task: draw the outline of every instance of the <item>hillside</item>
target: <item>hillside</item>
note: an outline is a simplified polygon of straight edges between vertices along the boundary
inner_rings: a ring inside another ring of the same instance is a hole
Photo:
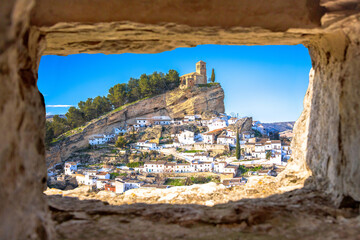
[[[281,132],[289,130],[292,130],[294,126],[295,122],[296,121],[293,121],[289,122],[282,122],[266,123],[262,123],[263,127],[269,131],[274,132]]]
[[[88,140],[92,135],[110,132],[116,127],[122,127],[128,124],[134,124],[137,117],[148,117],[164,115],[174,118],[182,118],[186,115],[196,114],[200,114],[206,111],[225,112],[224,101],[224,92],[220,85],[204,87],[197,87],[186,89],[177,89],[149,98],[132,103],[117,109],[105,115],[91,121],[87,123],[83,126],[72,130],[60,136],[58,141],[54,143],[46,153],[46,160],[48,167],[62,161],[66,161],[73,152],[88,146]]]

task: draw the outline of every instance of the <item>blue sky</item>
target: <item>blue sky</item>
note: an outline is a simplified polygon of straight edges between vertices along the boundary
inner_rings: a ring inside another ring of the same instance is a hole
[[[303,45],[289,46],[235,46],[203,45],[192,48],[179,48],[174,50],[156,54],[121,54],[115,55],[93,54],[80,54],[65,56],[43,56],[40,61],[38,86],[45,98],[47,114],[65,114],[70,105],[76,106],[79,101],[92,97],[107,95],[109,88],[118,83],[127,82],[131,76],[137,78],[143,73],[149,74],[155,71],[166,73],[170,68],[178,71],[180,75],[195,71],[195,63],[203,59],[207,64],[208,77],[210,77],[211,69],[215,68],[216,81],[220,82],[225,92],[225,107],[226,113],[237,112],[241,116],[251,116],[256,120],[263,122],[288,121],[295,121],[300,115],[303,108],[303,100],[308,84],[308,76],[311,66],[311,61],[307,50]]]

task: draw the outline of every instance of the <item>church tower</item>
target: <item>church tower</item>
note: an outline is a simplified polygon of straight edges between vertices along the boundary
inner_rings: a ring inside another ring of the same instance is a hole
[[[196,71],[199,75],[200,74],[204,76],[204,84],[208,83],[207,82],[206,66],[206,63],[204,61],[200,61],[196,63]]]

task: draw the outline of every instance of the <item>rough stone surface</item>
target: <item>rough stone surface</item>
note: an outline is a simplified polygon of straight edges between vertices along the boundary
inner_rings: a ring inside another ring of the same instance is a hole
[[[358,0],[307,0],[189,1],[182,0],[170,1],[101,1],[10,0],[1,2],[0,15],[0,82],[0,131],[2,135],[0,147],[0,202],[0,229],[1,239],[53,239],[51,222],[48,217],[46,202],[41,194],[46,174],[43,144],[45,115],[43,100],[36,87],[36,72],[40,56],[44,54],[104,53],[108,54],[128,52],[143,53],[159,52],[181,47],[191,47],[201,44],[303,44],[308,47],[312,59],[313,73],[305,100],[305,109],[294,129],[298,136],[293,140],[294,158],[282,175],[285,187],[289,178],[305,178],[312,175],[308,182],[329,193],[328,198],[335,200],[336,206],[357,207],[360,200],[359,175],[359,104],[360,8]],[[299,192],[294,199],[287,194],[278,195],[265,200],[252,200],[254,204],[243,202],[251,207],[232,208],[232,203],[211,208],[187,205],[186,209],[168,205],[121,207],[124,211],[119,215],[111,211],[100,210],[89,215],[83,208],[83,202],[76,202],[70,211],[59,207],[51,207],[57,227],[57,235],[64,239],[74,239],[102,237],[104,232],[128,239],[133,238],[143,239],[194,238],[240,238],[269,238],[358,239],[358,222],[332,214],[340,210],[328,210],[329,199],[308,197],[309,192]],[[231,228],[237,224],[244,224],[252,229],[249,235],[245,235],[248,228]],[[256,212],[263,205],[266,211]],[[30,13],[36,3],[31,19],[30,26]],[[77,233],[76,229],[87,229]],[[145,232],[138,229],[150,229]],[[111,225],[115,221],[120,224]]]
[[[340,239],[358,239],[360,235],[360,220],[358,214],[358,209],[336,209],[326,195],[309,189],[302,189],[288,192],[281,195],[274,195],[268,198],[252,199],[246,199],[225,204],[221,204],[211,207],[189,204],[178,205],[160,204],[138,204],[115,206],[92,200],[84,200],[80,201],[76,198],[55,196],[48,196],[53,219],[56,223],[56,231],[58,239],[197,239]]]
[[[110,113],[98,119],[92,121],[80,132],[68,137],[51,147],[46,153],[46,157],[47,165],[50,166],[65,160],[71,155],[71,153],[81,148],[88,146],[88,140],[92,135],[101,133],[112,132],[114,127],[124,126],[126,124],[135,124],[138,117],[149,117],[162,115],[169,116],[172,118],[182,118],[186,115],[197,114],[210,110],[220,112],[224,112],[224,92],[221,86],[213,86],[211,87],[202,87],[182,90],[178,89],[147,99],[138,102],[128,106],[121,110],[113,113]]]
[[[0,13],[0,102],[0,131],[2,136],[0,140],[0,167],[1,171],[0,178],[0,239],[48,239],[52,237],[52,224],[47,209],[46,201],[42,193],[46,188],[46,176],[44,137],[45,116],[44,103],[44,98],[38,90],[36,84],[37,79],[38,47],[39,36],[30,32],[29,25],[29,13],[34,3],[33,1],[13,1],[2,1]]]

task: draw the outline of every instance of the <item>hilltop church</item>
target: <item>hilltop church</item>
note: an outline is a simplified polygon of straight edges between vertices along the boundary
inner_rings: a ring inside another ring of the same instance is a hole
[[[200,84],[206,84],[207,82],[206,68],[206,64],[204,61],[200,61],[196,63],[196,72],[189,73],[181,76],[180,79],[180,88],[186,88],[194,86]]]

